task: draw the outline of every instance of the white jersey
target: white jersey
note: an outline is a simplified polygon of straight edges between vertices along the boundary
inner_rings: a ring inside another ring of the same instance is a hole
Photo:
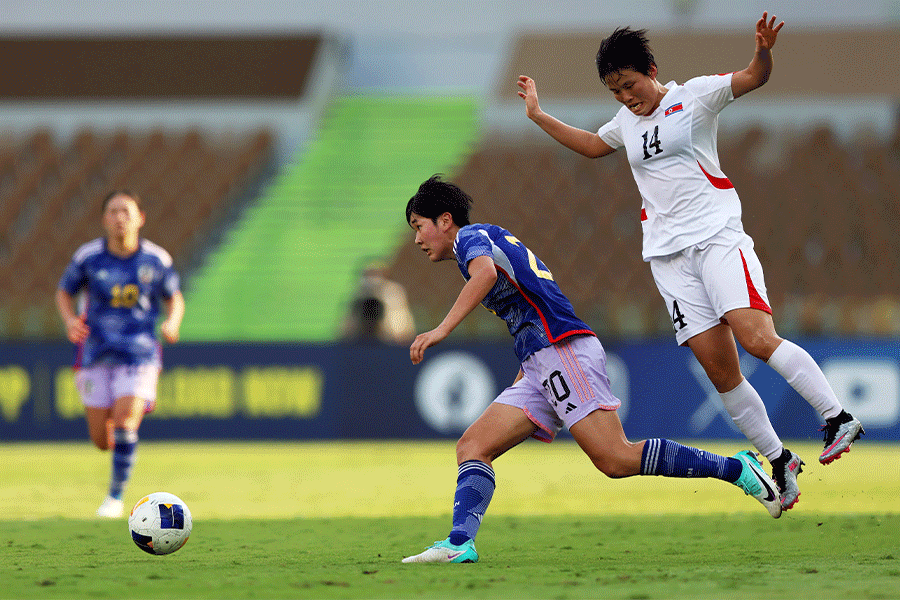
[[[643,259],[647,261],[654,257],[669,255],[710,238],[727,226],[742,232],[740,200],[733,186],[720,169],[717,148],[718,113],[735,99],[731,88],[731,74],[692,78],[683,85],[670,82],[657,110],[648,116],[636,116],[624,105],[613,119],[599,129],[598,134],[605,143],[614,148],[625,146],[631,168],[642,199]]]

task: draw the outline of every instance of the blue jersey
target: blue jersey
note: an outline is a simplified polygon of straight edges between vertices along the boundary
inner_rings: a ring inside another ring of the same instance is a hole
[[[498,226],[487,224],[470,224],[459,229],[454,244],[454,250],[462,275],[469,281],[468,263],[479,256],[488,256],[494,261],[499,278],[481,303],[505,321],[515,340],[515,351],[521,362],[535,352],[569,336],[576,335],[594,335],[590,327],[577,317],[569,300],[563,294],[545,265],[520,241],[508,231]]]
[[[83,290],[85,295],[85,321],[90,330],[89,336],[81,346],[76,366],[89,365],[100,359],[120,364],[161,364],[161,351],[155,335],[155,328],[160,309],[160,300],[169,299],[180,289],[179,276],[172,266],[172,258],[165,250],[153,243],[142,239],[137,252],[124,259],[109,253],[106,238],[98,238],[82,246],[75,252],[60,281],[59,288],[73,296]]]

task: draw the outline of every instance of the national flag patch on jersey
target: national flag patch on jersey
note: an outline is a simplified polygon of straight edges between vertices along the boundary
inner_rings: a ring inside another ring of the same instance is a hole
[[[683,103],[678,103],[671,106],[665,110],[664,116],[666,117],[670,115],[683,110]]]

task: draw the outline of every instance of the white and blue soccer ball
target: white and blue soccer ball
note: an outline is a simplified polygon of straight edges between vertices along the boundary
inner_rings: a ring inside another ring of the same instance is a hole
[[[178,550],[188,541],[192,528],[192,516],[186,504],[175,495],[164,492],[155,492],[144,497],[136,503],[131,512],[128,521],[131,536],[136,545],[147,553],[158,555],[170,554]]]

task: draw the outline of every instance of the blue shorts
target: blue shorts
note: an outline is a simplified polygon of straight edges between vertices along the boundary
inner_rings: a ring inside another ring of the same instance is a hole
[[[493,402],[521,408],[538,429],[532,437],[550,443],[563,426],[569,428],[595,410],[617,410],[622,402],[612,394],[609,379],[606,370],[606,354],[599,340],[593,336],[575,336],[562,340],[529,356],[521,365],[525,377],[501,393]]]

